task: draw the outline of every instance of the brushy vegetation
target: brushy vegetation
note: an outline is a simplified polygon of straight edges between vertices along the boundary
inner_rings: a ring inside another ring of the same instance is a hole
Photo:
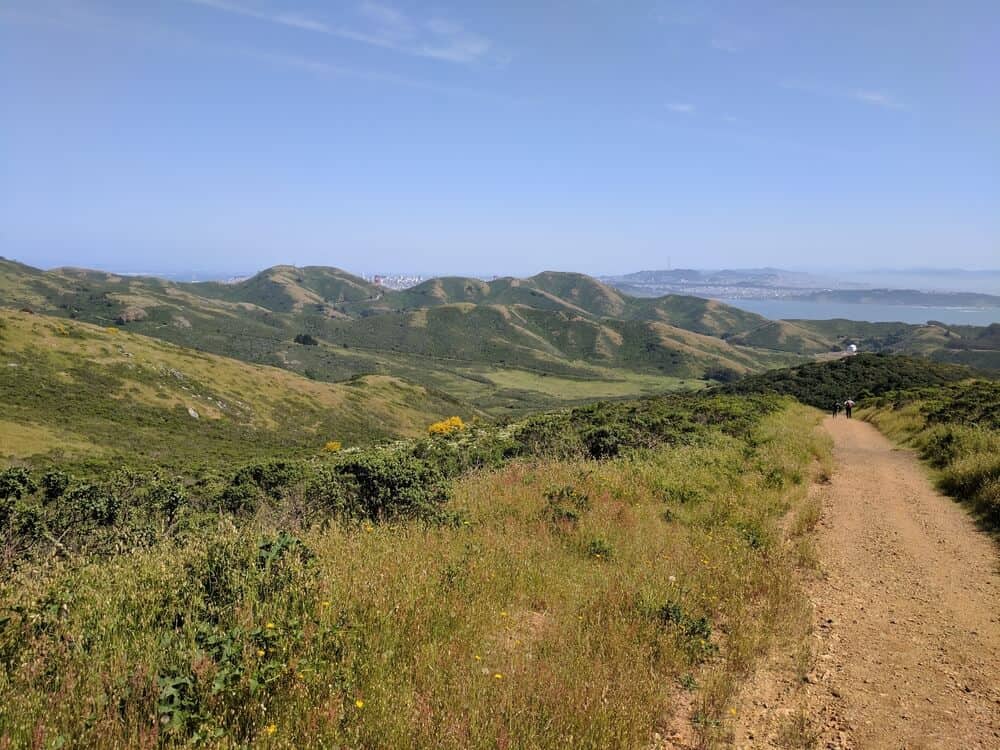
[[[946,384],[970,378],[973,373],[965,367],[933,362],[927,360],[899,355],[862,353],[857,355],[821,362],[810,363],[750,376],[732,384],[720,386],[719,391],[729,393],[773,393],[793,396],[803,403],[827,410],[835,403],[850,399],[859,401],[893,391]]]
[[[969,503],[984,525],[995,530],[1000,530],[1000,383],[987,381],[973,381],[891,393],[870,401],[862,415],[889,435],[914,446],[925,460],[938,471],[939,485],[944,492]]]
[[[0,619],[0,744],[11,746],[171,747],[193,743],[222,747],[649,747],[654,735],[681,720],[707,744],[724,740],[737,683],[780,634],[800,624],[804,600],[792,572],[802,558],[780,519],[801,502],[811,463],[827,449],[815,433],[815,414],[774,397],[689,396],[593,406],[377,447],[330,452],[311,460],[253,463],[227,475],[187,477],[125,471],[86,481],[54,468],[42,473],[11,466],[0,477],[0,523],[5,534]]]

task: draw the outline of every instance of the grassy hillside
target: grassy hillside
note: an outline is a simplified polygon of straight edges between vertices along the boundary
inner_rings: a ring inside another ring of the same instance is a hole
[[[986,527],[1000,531],[1000,382],[974,381],[946,385],[893,392],[870,401],[861,415],[892,437],[914,447],[935,470],[941,489],[961,500],[968,502]]]
[[[789,321],[769,321],[748,331],[729,338],[730,343],[753,347],[760,347],[768,349],[806,354],[818,354],[833,351],[844,351],[847,345],[854,341],[838,341],[834,338],[825,336],[797,323]]]
[[[729,344],[722,336],[762,324],[763,319],[710,301],[682,297],[638,300],[629,298],[591,278],[579,274],[543,273],[529,279],[501,279],[490,282],[457,278],[439,278],[403,292],[387,291],[335,268],[278,266],[237,284],[177,284],[160,279],[69,269],[46,272],[0,259],[0,304],[106,325],[113,325],[184,346],[254,363],[280,367],[314,379],[332,382],[370,373],[399,377],[458,393],[478,407],[497,413],[528,410],[612,394],[632,395],[676,389],[680,380],[700,379],[708,373],[754,371],[795,361],[796,354]],[[571,379],[574,384],[563,399],[544,377]],[[520,388],[497,388],[499,382],[519,382]],[[650,378],[663,377],[657,386]]]
[[[157,473],[116,472],[96,482],[15,469],[0,473],[0,739],[13,747],[59,743],[66,746],[355,747],[473,748],[540,747],[643,748],[674,731],[705,747],[725,743],[740,682],[764,654],[777,647],[806,655],[811,611],[793,572],[812,558],[806,533],[819,515],[804,492],[812,461],[825,460],[826,446],[814,433],[815,414],[774,397],[684,396],[602,405],[533,417],[502,428],[459,429],[430,438],[301,461],[254,463],[220,481],[190,483]]]
[[[837,319],[822,321],[798,320],[789,322],[842,350],[849,344],[856,344],[862,352],[901,353],[924,356],[937,361],[964,365],[978,369],[1000,371],[1000,323],[985,327],[954,325],[933,321],[921,325],[889,322],[873,323]]]
[[[184,288],[197,295],[250,304],[276,312],[298,312],[307,307],[319,308],[335,315],[337,305],[348,303],[374,301],[382,294],[382,290],[366,281],[339,269],[326,267],[310,267],[276,266],[257,274],[249,279],[232,284],[205,283],[185,284]]]
[[[488,282],[464,278],[440,278],[400,292],[384,290],[336,268],[277,266],[236,284],[180,283],[67,268],[44,272],[0,258],[0,306],[28,309],[144,334],[193,349],[283,369],[318,381],[339,382],[367,373],[405,379],[452,394],[493,415],[517,413],[613,395],[632,396],[669,391],[705,379],[723,379],[794,364],[855,342],[865,351],[909,351],[943,361],[966,362],[981,368],[1000,367],[995,334],[984,328],[854,324],[847,322],[772,321],[713,301],[676,295],[639,300],[581,274],[546,272],[527,279],[504,278]]]
[[[801,402],[827,410],[836,402],[841,402],[849,398],[856,401],[902,389],[941,385],[967,379],[974,375],[969,369],[955,365],[937,363],[900,355],[874,354],[861,354],[828,361],[805,364],[746,377],[739,382],[720,387],[721,391],[731,393],[774,393],[794,396]]]
[[[40,461],[101,459],[109,463],[123,458],[132,463],[156,462],[175,466],[247,459],[255,455],[316,454],[329,439],[348,444],[366,444],[376,439],[421,434],[429,423],[452,414],[470,415],[474,412],[451,398],[389,376],[366,376],[341,384],[315,382],[276,368],[262,367],[186,349],[111,327],[102,327],[40,315],[0,310],[0,383],[5,407],[0,419],[0,456]]]

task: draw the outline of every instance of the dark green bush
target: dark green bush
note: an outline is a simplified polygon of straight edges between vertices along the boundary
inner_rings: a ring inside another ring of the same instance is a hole
[[[349,513],[373,520],[387,520],[397,518],[434,518],[448,498],[448,490],[443,475],[438,468],[429,462],[404,453],[371,452],[356,454],[337,464],[336,469],[341,476],[352,479],[356,488],[353,506],[348,509]]]
[[[225,511],[236,514],[252,513],[258,509],[262,503],[279,501],[287,489],[305,478],[306,468],[302,462],[280,460],[247,465],[238,470],[218,497],[218,504]]]
[[[706,616],[695,617],[685,611],[680,602],[670,600],[657,611],[656,616],[661,625],[673,631],[679,643],[692,662],[696,663],[703,660],[716,651],[716,647],[711,643],[712,627]]]
[[[66,472],[58,470],[49,470],[41,477],[40,484],[42,489],[44,502],[49,503],[61,497],[66,490],[72,480],[71,476]]]
[[[29,471],[22,467],[11,467],[0,472],[0,500],[13,499],[18,499],[35,491],[36,487]]]

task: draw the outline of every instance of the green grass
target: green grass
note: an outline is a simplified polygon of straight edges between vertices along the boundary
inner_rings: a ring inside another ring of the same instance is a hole
[[[936,471],[939,485],[943,491],[967,503],[984,527],[1000,532],[1000,383],[988,381],[969,381],[955,384],[890,393],[871,401],[861,415],[891,437],[914,448]]]
[[[252,365],[182,348],[119,330],[18,312],[0,311],[0,386],[5,394],[5,414],[0,423],[0,455],[42,463],[98,457],[107,464],[158,465],[189,469],[196,465],[213,465],[275,455],[315,455],[328,440],[338,439],[346,445],[368,444],[376,440],[422,434],[429,423],[454,414],[470,417],[476,412],[451,398],[389,376],[367,376],[343,384],[318,383],[279,369]]]
[[[604,405],[532,418],[499,431],[530,451],[455,476],[447,505],[452,520],[444,524],[402,519],[392,523],[315,523],[289,512],[302,504],[296,483],[277,485],[276,499],[249,517],[224,516],[128,554],[51,553],[16,566],[0,579],[0,738],[16,746],[172,747],[200,738],[204,746],[477,748],[520,747],[646,748],[676,720],[689,725],[706,747],[725,744],[739,682],[783,635],[796,629],[806,600],[793,572],[802,559],[786,533],[785,514],[802,508],[811,467],[828,449],[816,432],[816,412],[772,399],[687,397]],[[497,432],[464,433],[405,450],[466,454]],[[579,456],[598,429],[617,436],[617,457],[598,461]]]

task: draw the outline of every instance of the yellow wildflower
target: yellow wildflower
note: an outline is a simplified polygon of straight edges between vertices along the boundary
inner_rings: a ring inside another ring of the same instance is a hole
[[[277,726],[273,723],[264,728],[264,732],[267,736],[271,736],[275,734],[277,730]]]
[[[258,649],[257,651],[257,655],[258,657],[262,657],[265,655],[265,651],[262,649]]]
[[[462,419],[456,415],[447,419],[432,424],[427,428],[430,435],[444,435],[463,430],[466,426]]]
[[[493,675],[495,679],[499,680],[503,678],[503,675],[500,673],[498,672]]]
[[[271,630],[276,628],[275,624],[272,622],[268,622],[267,624],[266,622],[265,629]]]

